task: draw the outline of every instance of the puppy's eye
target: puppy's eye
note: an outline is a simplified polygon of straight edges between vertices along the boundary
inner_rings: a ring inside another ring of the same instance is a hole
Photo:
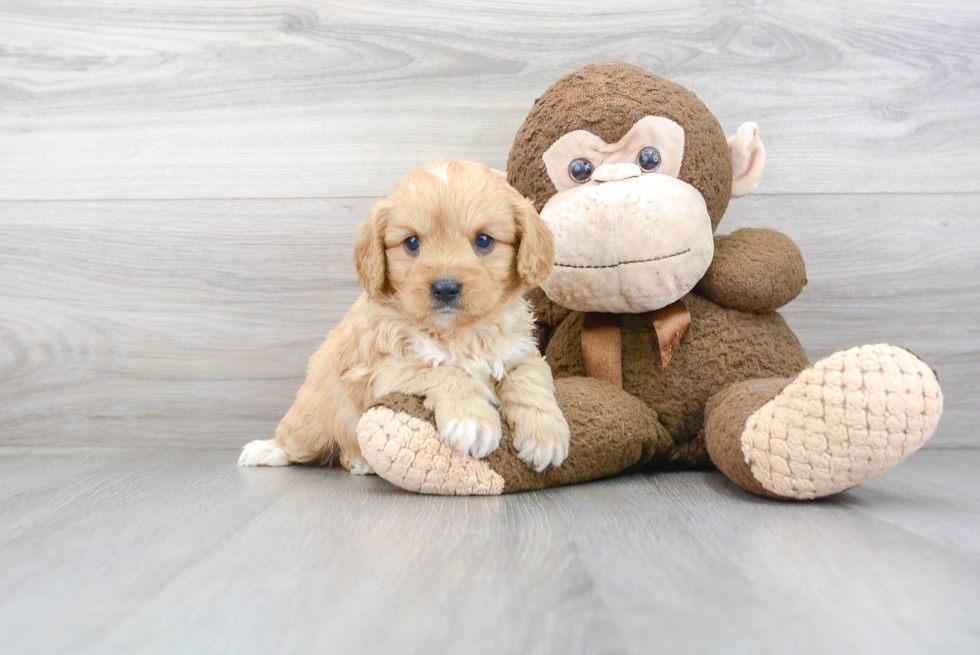
[[[574,160],[569,164],[568,171],[570,177],[578,183],[585,183],[590,179],[594,171],[594,165],[587,159],[579,158]]]
[[[419,250],[421,245],[420,239],[416,236],[411,236],[406,239],[403,243],[405,250],[412,254],[416,254]]]
[[[653,147],[646,147],[641,150],[637,157],[637,163],[644,172],[651,172],[659,168],[662,161],[661,155],[657,149]]]
[[[479,251],[484,253],[488,252],[493,248],[495,241],[491,236],[482,233],[476,236],[474,243],[474,247]]]

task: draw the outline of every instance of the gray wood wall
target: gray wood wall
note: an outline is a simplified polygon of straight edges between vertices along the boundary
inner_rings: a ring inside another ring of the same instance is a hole
[[[980,387],[980,2],[574,2],[456,1],[440,2],[193,0],[155,2],[8,0],[0,5],[0,444],[79,444],[226,447],[271,434],[303,376],[306,359],[359,293],[350,259],[355,230],[370,204],[410,169],[437,156],[460,157],[503,167],[514,134],[537,95],[562,75],[590,62],[622,59],[690,86],[711,107],[729,132],[748,119],[759,123],[769,153],[760,194],[733,203],[720,231],[751,225],[780,229],[796,240],[807,258],[810,285],[784,312],[813,357],[863,342],[888,341],[919,351],[939,371],[946,395],[946,415],[931,446],[980,446],[975,424]]]

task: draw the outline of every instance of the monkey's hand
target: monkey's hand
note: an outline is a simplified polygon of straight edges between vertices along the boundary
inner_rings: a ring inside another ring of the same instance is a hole
[[[753,313],[769,313],[793,300],[807,283],[805,267],[801,252],[789,237],[773,230],[748,228],[738,230],[729,235],[715,236],[715,253],[711,264],[695,289],[697,293],[725,307]]]

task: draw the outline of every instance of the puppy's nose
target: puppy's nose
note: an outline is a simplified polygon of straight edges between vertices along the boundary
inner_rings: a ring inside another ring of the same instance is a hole
[[[430,292],[433,298],[440,304],[449,304],[454,302],[458,299],[461,292],[461,285],[458,280],[452,279],[439,279],[432,282]]]

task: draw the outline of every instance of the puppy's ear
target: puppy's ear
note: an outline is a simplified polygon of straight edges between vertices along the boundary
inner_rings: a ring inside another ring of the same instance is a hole
[[[518,235],[517,270],[524,283],[529,287],[536,287],[550,275],[554,258],[554,250],[553,237],[549,226],[542,220],[531,202],[525,198],[520,197],[515,203],[515,219]]]
[[[384,239],[384,230],[390,205],[386,200],[380,200],[371,209],[366,219],[361,226],[359,235],[355,245],[353,257],[357,272],[358,281],[372,299],[377,298],[383,294],[385,289],[387,280],[386,271],[386,251]]]

